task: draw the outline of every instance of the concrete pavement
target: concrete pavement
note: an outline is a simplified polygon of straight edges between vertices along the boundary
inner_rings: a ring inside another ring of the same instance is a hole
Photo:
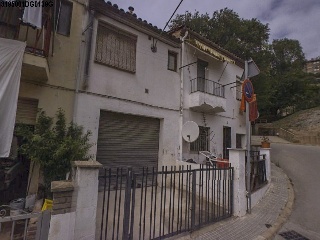
[[[272,173],[270,186],[264,198],[253,208],[251,213],[243,217],[234,217],[208,226],[192,233],[187,233],[187,234],[174,237],[173,239],[185,240],[190,239],[200,239],[239,240],[248,240],[252,239],[256,240],[273,239],[282,226],[290,215],[293,206],[294,196],[292,185],[288,178],[282,170],[273,164],[272,165]]]
[[[279,232],[287,232],[293,230],[306,238],[313,240],[320,240],[320,206],[319,202],[320,194],[320,186],[319,188],[320,178],[319,172],[320,166],[320,146],[310,146],[290,144],[273,144],[271,149],[272,161],[282,168],[294,184],[295,200],[293,211],[288,220]],[[283,238],[277,235],[276,240],[283,240]]]

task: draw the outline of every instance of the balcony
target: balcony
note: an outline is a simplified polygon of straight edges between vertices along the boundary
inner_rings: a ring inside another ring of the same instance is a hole
[[[225,90],[223,85],[214,81],[202,78],[195,78],[190,80],[190,84],[191,88],[189,98],[189,108],[197,112],[213,113],[224,112],[226,111],[226,107]]]
[[[52,26],[51,17],[51,12],[50,8],[43,8],[42,15],[42,29],[36,29],[32,27],[27,25],[21,21],[21,17],[23,14],[22,9],[17,7],[4,7],[0,9],[0,37],[3,38],[21,41],[26,42],[27,46],[26,45],[25,53],[23,59],[23,63],[21,77],[22,80],[28,80],[40,82],[45,82],[48,80],[49,70],[47,59],[49,52]]]

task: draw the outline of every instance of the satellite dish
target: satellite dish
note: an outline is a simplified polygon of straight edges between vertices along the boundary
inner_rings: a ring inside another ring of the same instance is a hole
[[[189,142],[193,142],[198,138],[199,134],[199,128],[197,124],[195,122],[191,121],[188,121],[183,125],[182,130],[182,136],[185,141]]]

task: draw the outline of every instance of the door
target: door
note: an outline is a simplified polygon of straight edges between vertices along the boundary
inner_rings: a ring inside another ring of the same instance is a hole
[[[207,65],[208,67],[208,62],[206,62],[202,60],[198,59],[197,64],[197,91],[205,92],[205,83],[206,75],[205,73]]]
[[[231,148],[231,127],[225,127],[224,125],[223,130],[223,158],[225,159],[229,159],[229,152],[228,148]]]

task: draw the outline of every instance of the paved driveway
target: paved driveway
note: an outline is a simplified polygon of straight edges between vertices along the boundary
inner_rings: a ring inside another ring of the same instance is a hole
[[[272,143],[271,158],[275,164],[280,166],[292,181],[294,185],[295,197],[295,201],[293,211],[289,219],[280,231],[279,233],[292,230],[311,240],[320,240],[320,147],[312,146],[307,146],[291,144]],[[278,240],[283,240],[284,238],[278,235],[274,238]]]

